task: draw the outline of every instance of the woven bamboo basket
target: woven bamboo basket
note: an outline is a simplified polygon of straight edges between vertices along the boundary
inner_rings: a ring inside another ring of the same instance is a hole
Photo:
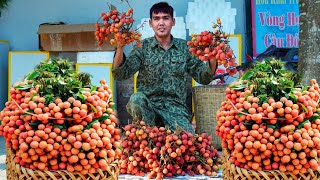
[[[194,109],[194,113],[196,121],[196,133],[200,134],[204,132],[212,136],[212,145],[217,149],[221,149],[221,141],[219,137],[215,134],[216,130],[217,121],[216,120],[216,112],[220,109],[221,105],[221,104],[225,99],[225,90],[227,86],[228,85],[210,85],[208,86],[199,86],[193,87],[192,91],[193,93]]]
[[[15,175],[13,175],[10,167],[12,159],[12,154],[10,149],[6,149],[6,175],[8,180],[14,179],[13,176]]]
[[[223,179],[226,180],[245,180],[243,179],[250,180],[319,180],[320,178],[320,171],[315,171],[311,169],[308,169],[308,173],[295,175],[291,173],[287,172],[287,173],[280,172],[279,170],[261,171],[248,170],[243,168],[241,168],[229,162],[228,160],[231,154],[225,149],[222,150],[223,154]]]
[[[25,168],[21,166],[13,161],[14,157],[14,155],[11,150],[12,149],[7,149],[6,163],[6,167],[7,179],[10,180],[117,180],[119,175],[119,166],[117,162],[115,162],[109,165],[108,169],[106,171],[100,170],[102,169],[97,169],[97,173],[92,174],[90,173],[86,174],[85,176],[79,173],[71,173],[65,170],[57,171],[44,171],[34,170],[27,168]]]

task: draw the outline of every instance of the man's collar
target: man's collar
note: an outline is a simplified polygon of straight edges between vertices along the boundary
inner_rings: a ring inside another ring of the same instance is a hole
[[[178,47],[177,44],[177,39],[175,38],[171,35],[171,41],[169,45],[169,48],[173,47],[177,48]],[[162,46],[161,45],[158,40],[157,40],[155,36],[153,36],[151,43],[151,47],[153,48],[158,45],[158,46]]]

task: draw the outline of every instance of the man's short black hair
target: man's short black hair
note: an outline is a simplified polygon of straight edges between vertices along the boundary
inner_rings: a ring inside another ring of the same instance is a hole
[[[170,14],[170,15],[173,19],[173,11],[174,11],[172,6],[171,6],[166,2],[160,2],[155,4],[151,7],[150,12],[150,18],[152,18],[152,13],[158,14],[159,13],[166,13]]]

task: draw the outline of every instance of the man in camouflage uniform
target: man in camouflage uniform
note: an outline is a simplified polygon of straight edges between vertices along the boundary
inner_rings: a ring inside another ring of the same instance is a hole
[[[171,34],[171,29],[175,22],[173,15],[173,8],[165,2],[154,4],[150,10],[150,19],[149,24],[153,29],[155,33],[154,37],[149,38],[142,40],[142,48],[134,47],[127,58],[123,54],[123,46],[118,46],[114,59],[113,66],[113,75],[115,80],[123,80],[131,77],[138,71],[137,82],[137,93],[132,95],[126,107],[128,112],[135,118],[143,119],[147,124],[152,126],[157,125],[164,125],[174,131],[178,126],[186,131],[194,133],[192,126],[189,121],[191,117],[190,113],[187,108],[186,101],[187,91],[186,93],[187,74],[191,75],[196,81],[202,84],[209,84],[212,80],[216,67],[216,60],[212,59],[207,63],[202,62],[198,58],[191,55],[188,50],[189,49],[185,40],[174,38]]]

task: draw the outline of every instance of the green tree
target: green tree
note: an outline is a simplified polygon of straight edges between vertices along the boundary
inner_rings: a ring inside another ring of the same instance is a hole
[[[8,4],[10,0],[0,0],[0,12],[1,14],[1,10],[7,8]]]
[[[319,84],[320,80],[320,12],[320,0],[299,0],[300,16],[300,28],[299,37],[300,39],[299,52],[298,73],[302,75],[303,79],[302,78],[302,83],[306,85],[310,85],[309,80],[312,79],[316,79]]]

